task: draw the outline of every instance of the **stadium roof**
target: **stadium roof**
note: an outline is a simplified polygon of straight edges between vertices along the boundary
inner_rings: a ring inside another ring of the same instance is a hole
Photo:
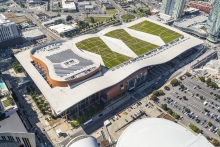
[[[32,51],[32,55],[37,58],[44,62],[47,66],[49,73],[49,75],[52,79],[60,81],[64,81],[73,76],[76,75],[80,76],[79,74],[81,73],[81,75],[85,72],[82,72],[92,68],[95,69],[99,67],[100,63],[99,59],[93,58],[91,57],[86,54],[84,54],[79,50],[73,50],[73,44],[71,41],[67,42],[63,41],[58,41],[60,42],[46,44],[42,46],[33,49]]]
[[[194,47],[203,43],[203,41],[187,34],[176,29],[165,25],[154,22],[166,28],[168,28],[183,35],[184,38],[171,45],[167,45],[160,48],[144,55],[137,57],[137,55],[133,54],[133,59],[127,62],[117,66],[109,70],[101,76],[91,80],[88,80],[85,82],[72,89],[68,87],[57,87],[51,88],[48,84],[31,63],[32,59],[30,57],[30,52],[29,50],[19,53],[15,55],[16,57],[22,65],[38,87],[48,101],[55,112],[59,114],[85,98],[95,93],[114,85],[118,83],[133,73],[145,67],[153,65],[160,64],[171,60],[182,53]],[[77,48],[75,44],[85,39],[100,36],[100,38],[107,37],[102,35],[104,34],[121,26],[115,27],[110,27],[96,34],[83,35],[74,39],[70,41],[66,41],[67,44],[72,43],[69,47],[73,52],[77,52],[80,56],[84,56],[89,58],[92,60],[98,59],[102,62],[100,55],[95,54],[87,51],[82,51]],[[142,18],[129,23],[121,27],[128,27],[136,24],[146,20],[153,21],[146,18]],[[128,51],[126,46],[122,46],[120,43],[116,49],[118,53],[121,50]],[[113,44],[107,44],[110,48],[115,47]],[[43,57],[39,56],[37,57],[45,59],[45,54]],[[153,39],[152,42],[159,43]],[[48,61],[44,60],[45,62],[49,64],[49,59]],[[136,33],[137,38],[138,37],[138,33]],[[109,42],[112,42],[111,38]],[[74,98],[71,97],[74,95]]]
[[[116,147],[213,147],[213,145],[203,136],[201,134],[197,135],[197,136],[182,126],[178,124],[168,120],[160,118],[147,118],[140,120],[132,124],[127,128],[126,128],[122,134],[118,139]]]
[[[79,136],[71,140],[66,146],[67,147],[99,147],[95,138],[91,136],[86,136],[82,135],[80,136]]]

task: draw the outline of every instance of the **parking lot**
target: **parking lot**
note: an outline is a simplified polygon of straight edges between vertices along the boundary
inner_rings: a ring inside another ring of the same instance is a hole
[[[109,133],[112,139],[113,140],[117,140],[123,131],[132,123],[140,119],[148,117],[158,117],[161,113],[156,107],[146,101],[147,100],[142,99],[142,100],[128,107],[119,113],[110,118],[109,120],[111,123],[111,125],[107,127]],[[135,97],[131,98],[134,99]],[[134,95],[136,95],[135,93]]]
[[[220,128],[220,110],[219,112],[220,106],[220,100],[218,97],[220,94],[219,90],[208,87],[207,87],[206,83],[201,82],[200,80],[195,77],[190,77],[184,76],[184,79],[179,81],[184,85],[183,89],[178,86],[173,87],[169,86],[171,90],[167,91],[163,91],[165,92],[165,96],[159,98],[158,106],[162,106],[162,104],[167,104],[167,107],[172,109],[173,111],[174,112],[180,115],[180,118],[182,118],[180,122],[187,126],[189,123],[192,124],[196,125],[199,129],[204,131],[203,132],[204,136],[209,136],[213,138],[215,138],[219,137],[217,134],[218,128]],[[210,122],[214,125],[209,126],[208,127],[208,122]],[[184,100],[184,97],[186,97],[186,100]]]

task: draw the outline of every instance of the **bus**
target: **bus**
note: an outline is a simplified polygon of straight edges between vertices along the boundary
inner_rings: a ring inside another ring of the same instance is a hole
[[[84,126],[86,126],[94,121],[91,119],[87,121],[84,123]]]

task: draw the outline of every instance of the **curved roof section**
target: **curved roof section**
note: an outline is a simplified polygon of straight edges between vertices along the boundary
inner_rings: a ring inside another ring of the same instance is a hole
[[[36,84],[44,95],[57,115],[61,113],[75,104],[81,101],[87,97],[95,93],[112,86],[118,83],[133,73],[145,67],[153,65],[161,64],[167,62],[171,60],[182,53],[190,49],[203,43],[203,41],[169,26],[155,22],[156,23],[181,34],[184,36],[183,40],[180,40],[175,43],[171,45],[166,45],[162,47],[158,50],[155,50],[150,53],[145,53],[147,54],[133,59],[123,64],[119,65],[103,74],[104,75],[91,80],[89,80],[71,89],[67,87],[57,87],[51,88],[43,78],[37,71],[33,65],[27,61],[31,61],[28,50],[15,55],[19,61]],[[75,38],[72,40],[75,43],[85,39],[93,37],[99,34],[90,34]],[[142,18],[144,19],[139,19],[125,25],[130,25],[130,26],[143,21],[146,19],[152,21],[146,18]],[[73,46],[75,49],[76,45],[74,43]],[[74,98],[71,96],[74,95]]]
[[[83,136],[79,136],[71,140],[66,146],[67,147],[99,147],[95,138],[91,136],[87,136],[81,135]]]
[[[100,66],[100,60],[90,55],[88,55],[83,52],[79,50],[74,49],[74,45],[71,41],[67,41],[61,40],[62,41],[53,42],[36,47],[31,50],[31,54],[35,57],[39,59],[46,64],[46,65],[48,69],[49,75],[52,79],[60,81],[65,81],[69,80],[83,76],[92,71],[96,69]]]
[[[132,124],[127,128],[124,131],[118,140],[117,143],[116,147],[213,147],[213,146],[206,138],[201,135],[197,136],[182,126],[178,124],[168,120],[160,118],[147,118],[138,121]]]

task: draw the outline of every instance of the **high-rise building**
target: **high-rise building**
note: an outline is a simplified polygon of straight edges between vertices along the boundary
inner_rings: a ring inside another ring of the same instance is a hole
[[[171,16],[175,19],[179,18],[182,15],[183,11],[186,1],[187,0],[163,0],[162,3],[161,9],[161,13],[163,13]]]
[[[10,22],[3,14],[0,14],[0,42],[7,40],[9,40],[15,38],[20,37],[20,36],[15,23],[14,22]]]
[[[36,138],[34,133],[29,133],[25,127],[17,113],[15,113],[7,117],[1,117],[0,120],[0,147],[36,147]]]
[[[215,3],[214,1],[213,6],[208,18],[206,25],[208,33],[209,33],[209,35],[207,39],[212,42],[217,42],[217,40],[220,34],[220,0],[215,0]]]

